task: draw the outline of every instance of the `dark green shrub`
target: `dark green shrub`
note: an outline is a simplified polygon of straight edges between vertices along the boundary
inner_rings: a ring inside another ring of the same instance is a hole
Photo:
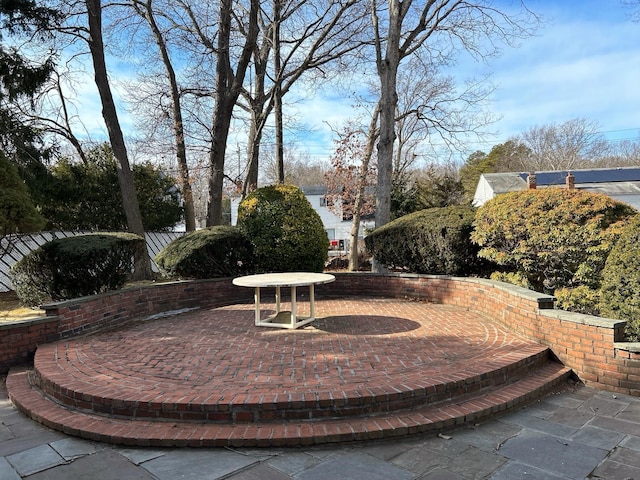
[[[603,316],[627,321],[626,334],[627,338],[632,341],[640,341],[640,216],[636,216],[633,220],[625,229],[623,233],[613,248],[606,262],[602,275],[601,299],[600,308]]]
[[[562,287],[572,288],[584,285],[596,290],[599,288],[600,276],[608,255],[615,241],[630,218],[636,213],[634,209],[605,195],[576,190],[550,188],[506,193],[499,195],[478,209],[472,239],[481,247],[480,256],[524,275],[535,290],[549,292]]]
[[[299,188],[291,185],[274,185],[258,189],[246,197],[238,207],[238,226],[252,242],[256,258],[256,272],[274,272],[301,271],[322,272],[328,256],[329,241],[321,219]]]
[[[252,272],[254,268],[255,261],[252,244],[238,228],[230,226],[214,226],[187,234],[170,243],[156,256],[155,261],[162,273],[170,278],[191,279],[199,279],[235,276]]]
[[[378,262],[392,269],[400,269],[414,273],[433,274],[464,275],[477,273],[483,269],[483,262],[476,257],[479,248],[469,240],[476,210],[468,206],[451,206],[442,208],[431,208],[403,216],[375,230],[365,237],[365,246]]]
[[[125,233],[96,233],[52,240],[27,255],[13,266],[10,271],[10,279],[19,298],[25,305],[36,306],[47,300],[64,300],[121,288],[125,283],[129,275],[133,272],[135,252],[144,244],[144,239],[136,235]]]

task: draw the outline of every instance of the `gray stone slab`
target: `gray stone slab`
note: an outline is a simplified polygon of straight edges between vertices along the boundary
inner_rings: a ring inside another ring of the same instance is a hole
[[[626,436],[624,440],[620,443],[620,446],[639,452],[640,452],[640,437],[631,435],[627,436]]]
[[[581,429],[574,435],[570,439],[570,440],[595,447],[608,450],[612,449],[624,440],[625,436],[626,435],[590,426],[586,426]]]
[[[145,462],[140,465],[159,480],[174,480],[178,478],[186,480],[204,480],[217,479],[245,468],[258,461],[254,458],[227,450],[221,449],[193,450],[184,449],[171,451],[160,457]]]
[[[145,462],[162,456],[168,453],[169,450],[156,449],[138,448],[117,448],[116,451],[125,457],[130,461],[136,465],[139,465]]]
[[[605,460],[602,464],[598,466],[592,474],[591,478],[605,479],[618,480],[616,479],[625,480],[640,479],[640,468],[634,467],[609,460]]]
[[[414,474],[408,470],[404,469],[363,453],[351,451],[346,454],[337,455],[327,458],[319,464],[295,475],[293,478],[303,480],[325,480],[329,479],[352,480],[410,480],[414,478]]]
[[[600,462],[607,456],[608,451],[564,439],[536,431],[525,430],[519,435],[511,439],[501,448],[500,453],[509,458],[551,473],[569,478],[582,480],[597,467]]]
[[[640,424],[634,422],[630,422],[613,418],[607,417],[596,417],[591,423],[590,425],[598,427],[604,429],[627,434],[632,435],[637,435],[640,430]]]
[[[320,463],[321,459],[320,459],[301,451],[297,451],[295,452],[284,453],[265,461],[269,466],[289,475],[293,475],[297,473]]]
[[[0,424],[0,442],[2,442],[15,438],[15,436],[11,430],[4,424]]]
[[[578,410],[600,416],[609,416],[614,417],[629,406],[628,402],[620,400],[611,396],[596,395],[586,401]]]
[[[27,476],[65,463],[65,460],[52,448],[48,445],[43,445],[5,457],[7,460],[21,476]]]
[[[29,480],[155,480],[155,478],[143,469],[134,465],[125,458],[112,449],[105,449],[94,454],[85,456],[77,459],[72,462],[39,473],[29,477]],[[176,476],[177,479],[182,477]]]
[[[530,416],[523,412],[511,415],[502,419],[505,422],[516,424],[531,430],[535,430],[541,432],[561,437],[568,438],[575,434],[578,429],[574,427],[557,423],[550,421]]]
[[[420,477],[420,480],[467,480],[466,478],[445,470],[438,469],[431,472],[425,475]]]
[[[399,439],[396,441],[373,442],[370,444],[365,444],[358,447],[359,451],[383,460],[388,461],[406,452],[418,447],[422,447],[422,441],[414,439]]]
[[[231,480],[290,480],[291,477],[262,463],[251,467],[238,473],[224,478]]]
[[[640,469],[640,455],[638,455],[636,451],[622,447],[616,449],[609,455],[608,459],[619,463],[632,466]]]
[[[0,419],[4,425],[10,426],[21,422],[30,421],[26,416],[20,413],[14,409],[3,411],[4,413]]]
[[[547,420],[556,423],[578,428],[582,427],[592,420],[596,415],[588,410],[584,410],[582,406],[580,409],[571,409],[564,407],[559,407],[556,411],[547,418]]]
[[[566,394],[559,394],[551,395],[545,397],[544,402],[554,405],[562,407],[571,408],[579,408],[584,402],[589,397],[582,398],[578,398],[572,394]]]
[[[542,470],[532,466],[515,461],[509,461],[489,478],[492,480],[512,480],[516,479],[539,480],[565,480],[566,477],[557,476],[547,471]]]
[[[470,447],[454,459],[447,468],[448,471],[458,474],[466,478],[480,480],[488,477],[505,464],[509,460],[500,454],[487,452],[474,447]]]
[[[0,479],[5,480],[20,480],[21,478],[15,470],[4,457],[0,457]]]
[[[58,454],[68,461],[87,455],[92,454],[98,451],[99,447],[96,443],[76,438],[70,438],[72,437],[56,441],[49,444]]]
[[[640,401],[636,400],[636,402],[629,405],[622,411],[617,415],[617,418],[627,421],[634,422],[640,424]]]
[[[526,407],[524,411],[526,414],[540,418],[547,418],[555,411],[560,407],[559,405],[549,402],[543,399],[537,402]],[[507,413],[506,417],[510,416]]]
[[[479,425],[476,427],[452,432],[450,435],[455,441],[474,446],[482,450],[489,452],[495,452],[504,442],[522,431],[522,427],[516,424],[499,421],[494,421]]]
[[[455,431],[445,434],[449,437],[448,439],[439,437],[430,438],[424,441],[419,448],[423,448],[435,453],[451,457],[455,457],[467,449],[468,445],[463,442],[457,440],[458,437]]]
[[[409,450],[400,455],[396,456],[391,462],[393,464],[410,471],[418,475],[422,475],[438,469],[444,470],[449,466],[455,457],[431,451],[422,447],[417,447]]]

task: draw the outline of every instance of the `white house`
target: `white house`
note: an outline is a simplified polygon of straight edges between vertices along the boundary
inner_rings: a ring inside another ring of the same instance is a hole
[[[345,251],[348,249],[352,220],[343,220],[342,215],[339,211],[335,212],[327,206],[325,195],[327,191],[325,186],[300,187],[307,199],[318,214],[323,222],[324,228],[330,241],[331,249]],[[240,198],[236,197],[231,199],[231,225],[237,225],[237,214]],[[360,222],[359,238],[363,238],[365,229],[374,228],[374,219],[367,218]]]
[[[480,206],[489,200],[502,193],[528,189],[533,182],[534,188],[545,188],[554,187],[573,188],[598,193],[603,193],[615,199],[628,204],[640,211],[640,167],[620,167],[616,168],[592,169],[586,170],[568,170],[527,173],[492,173],[482,174],[478,183],[473,202],[473,206]]]

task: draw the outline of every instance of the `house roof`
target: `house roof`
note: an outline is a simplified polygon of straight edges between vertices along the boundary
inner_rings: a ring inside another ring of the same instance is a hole
[[[584,170],[564,170],[548,172],[535,172],[537,184],[547,186],[564,184],[567,175],[570,171],[574,175],[576,184],[608,183],[617,182],[629,182],[640,181],[640,167],[631,167],[621,168],[596,169]],[[529,173],[520,173],[519,175],[525,182]]]
[[[566,181],[567,173],[572,173],[575,179],[575,188],[605,194],[615,198],[623,196],[640,196],[640,167],[620,167],[618,168],[611,168],[580,170],[567,170],[535,172],[537,188],[564,186]],[[497,194],[526,189],[529,172],[510,172],[508,173],[492,173],[482,174],[473,204],[479,206]]]

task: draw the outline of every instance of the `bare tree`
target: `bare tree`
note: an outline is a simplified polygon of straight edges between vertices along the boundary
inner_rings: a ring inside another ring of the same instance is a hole
[[[372,22],[375,39],[376,65],[380,86],[380,136],[378,144],[378,167],[376,227],[383,225],[390,220],[390,206],[394,144],[396,139],[395,128],[398,94],[397,81],[400,64],[407,57],[420,54],[426,58],[446,57],[451,55],[451,49],[461,47],[477,57],[485,58],[498,52],[494,39],[499,39],[508,43],[529,34],[530,11],[525,10],[526,17],[512,17],[498,10],[489,2],[472,2],[460,0],[431,0],[424,2],[414,2],[410,0],[387,0],[385,10],[377,0],[372,0],[371,5]],[[382,24],[383,15],[387,17],[386,22]]]
[[[212,137],[209,163],[211,170],[209,184],[207,214],[207,226],[222,224],[222,212],[223,190],[225,174],[224,170],[227,141],[229,133],[233,109],[242,90],[246,72],[256,45],[258,33],[258,15],[260,4],[260,0],[250,0],[250,6],[246,18],[244,43],[235,64],[234,72],[231,57],[231,32],[233,13],[232,0],[220,0],[216,60],[215,103],[212,125]]]
[[[594,160],[605,157],[610,153],[609,144],[600,132],[597,122],[591,121],[581,118],[577,118],[558,124],[553,124],[533,127],[520,135],[515,141],[528,147],[529,155],[521,158],[521,166],[524,171],[537,171],[585,168],[592,167]]]
[[[363,216],[372,214],[376,209],[376,196],[371,193],[371,189],[375,181],[376,175],[376,168],[371,161],[378,136],[377,124],[378,120],[379,106],[376,105],[367,129],[347,125],[343,131],[338,133],[337,147],[332,159],[332,169],[326,175],[328,191],[327,195],[328,201],[346,219],[350,218],[352,222],[350,231],[349,246],[349,271],[357,271],[359,267],[359,256],[358,241],[360,229],[360,223]]]
[[[275,113],[275,148],[279,183],[285,180],[283,160],[284,127],[283,120],[283,99],[295,85],[314,76],[325,82],[340,72],[329,65],[338,61],[342,69],[346,68],[352,58],[358,54],[363,43],[361,37],[366,26],[364,2],[349,0],[321,0],[317,1],[299,0],[288,2],[273,0],[271,11],[267,11],[264,4],[261,19],[261,40],[254,54],[254,78],[250,89],[245,90],[244,97],[251,115],[250,131],[248,145],[248,165],[243,190],[245,194],[257,186],[259,170],[258,162],[263,131],[271,114]]]
[[[103,116],[109,136],[112,149],[117,161],[117,171],[125,213],[130,231],[145,238],[145,233],[127,153],[126,147],[109,82],[105,59],[104,46],[102,32],[102,8],[100,0],[85,0],[87,9],[88,27],[88,43],[94,68],[95,82],[99,92],[103,109]],[[139,280],[153,278],[150,259],[147,252],[146,245],[144,243],[137,258],[135,278]]]
[[[171,116],[175,143],[175,150],[181,184],[184,203],[184,212],[186,231],[195,231],[195,215],[191,181],[187,159],[187,152],[181,102],[181,95],[176,73],[164,33],[161,29],[157,19],[152,0],[131,0],[133,7],[139,16],[145,19],[151,31],[159,52],[165,71],[170,93]]]

